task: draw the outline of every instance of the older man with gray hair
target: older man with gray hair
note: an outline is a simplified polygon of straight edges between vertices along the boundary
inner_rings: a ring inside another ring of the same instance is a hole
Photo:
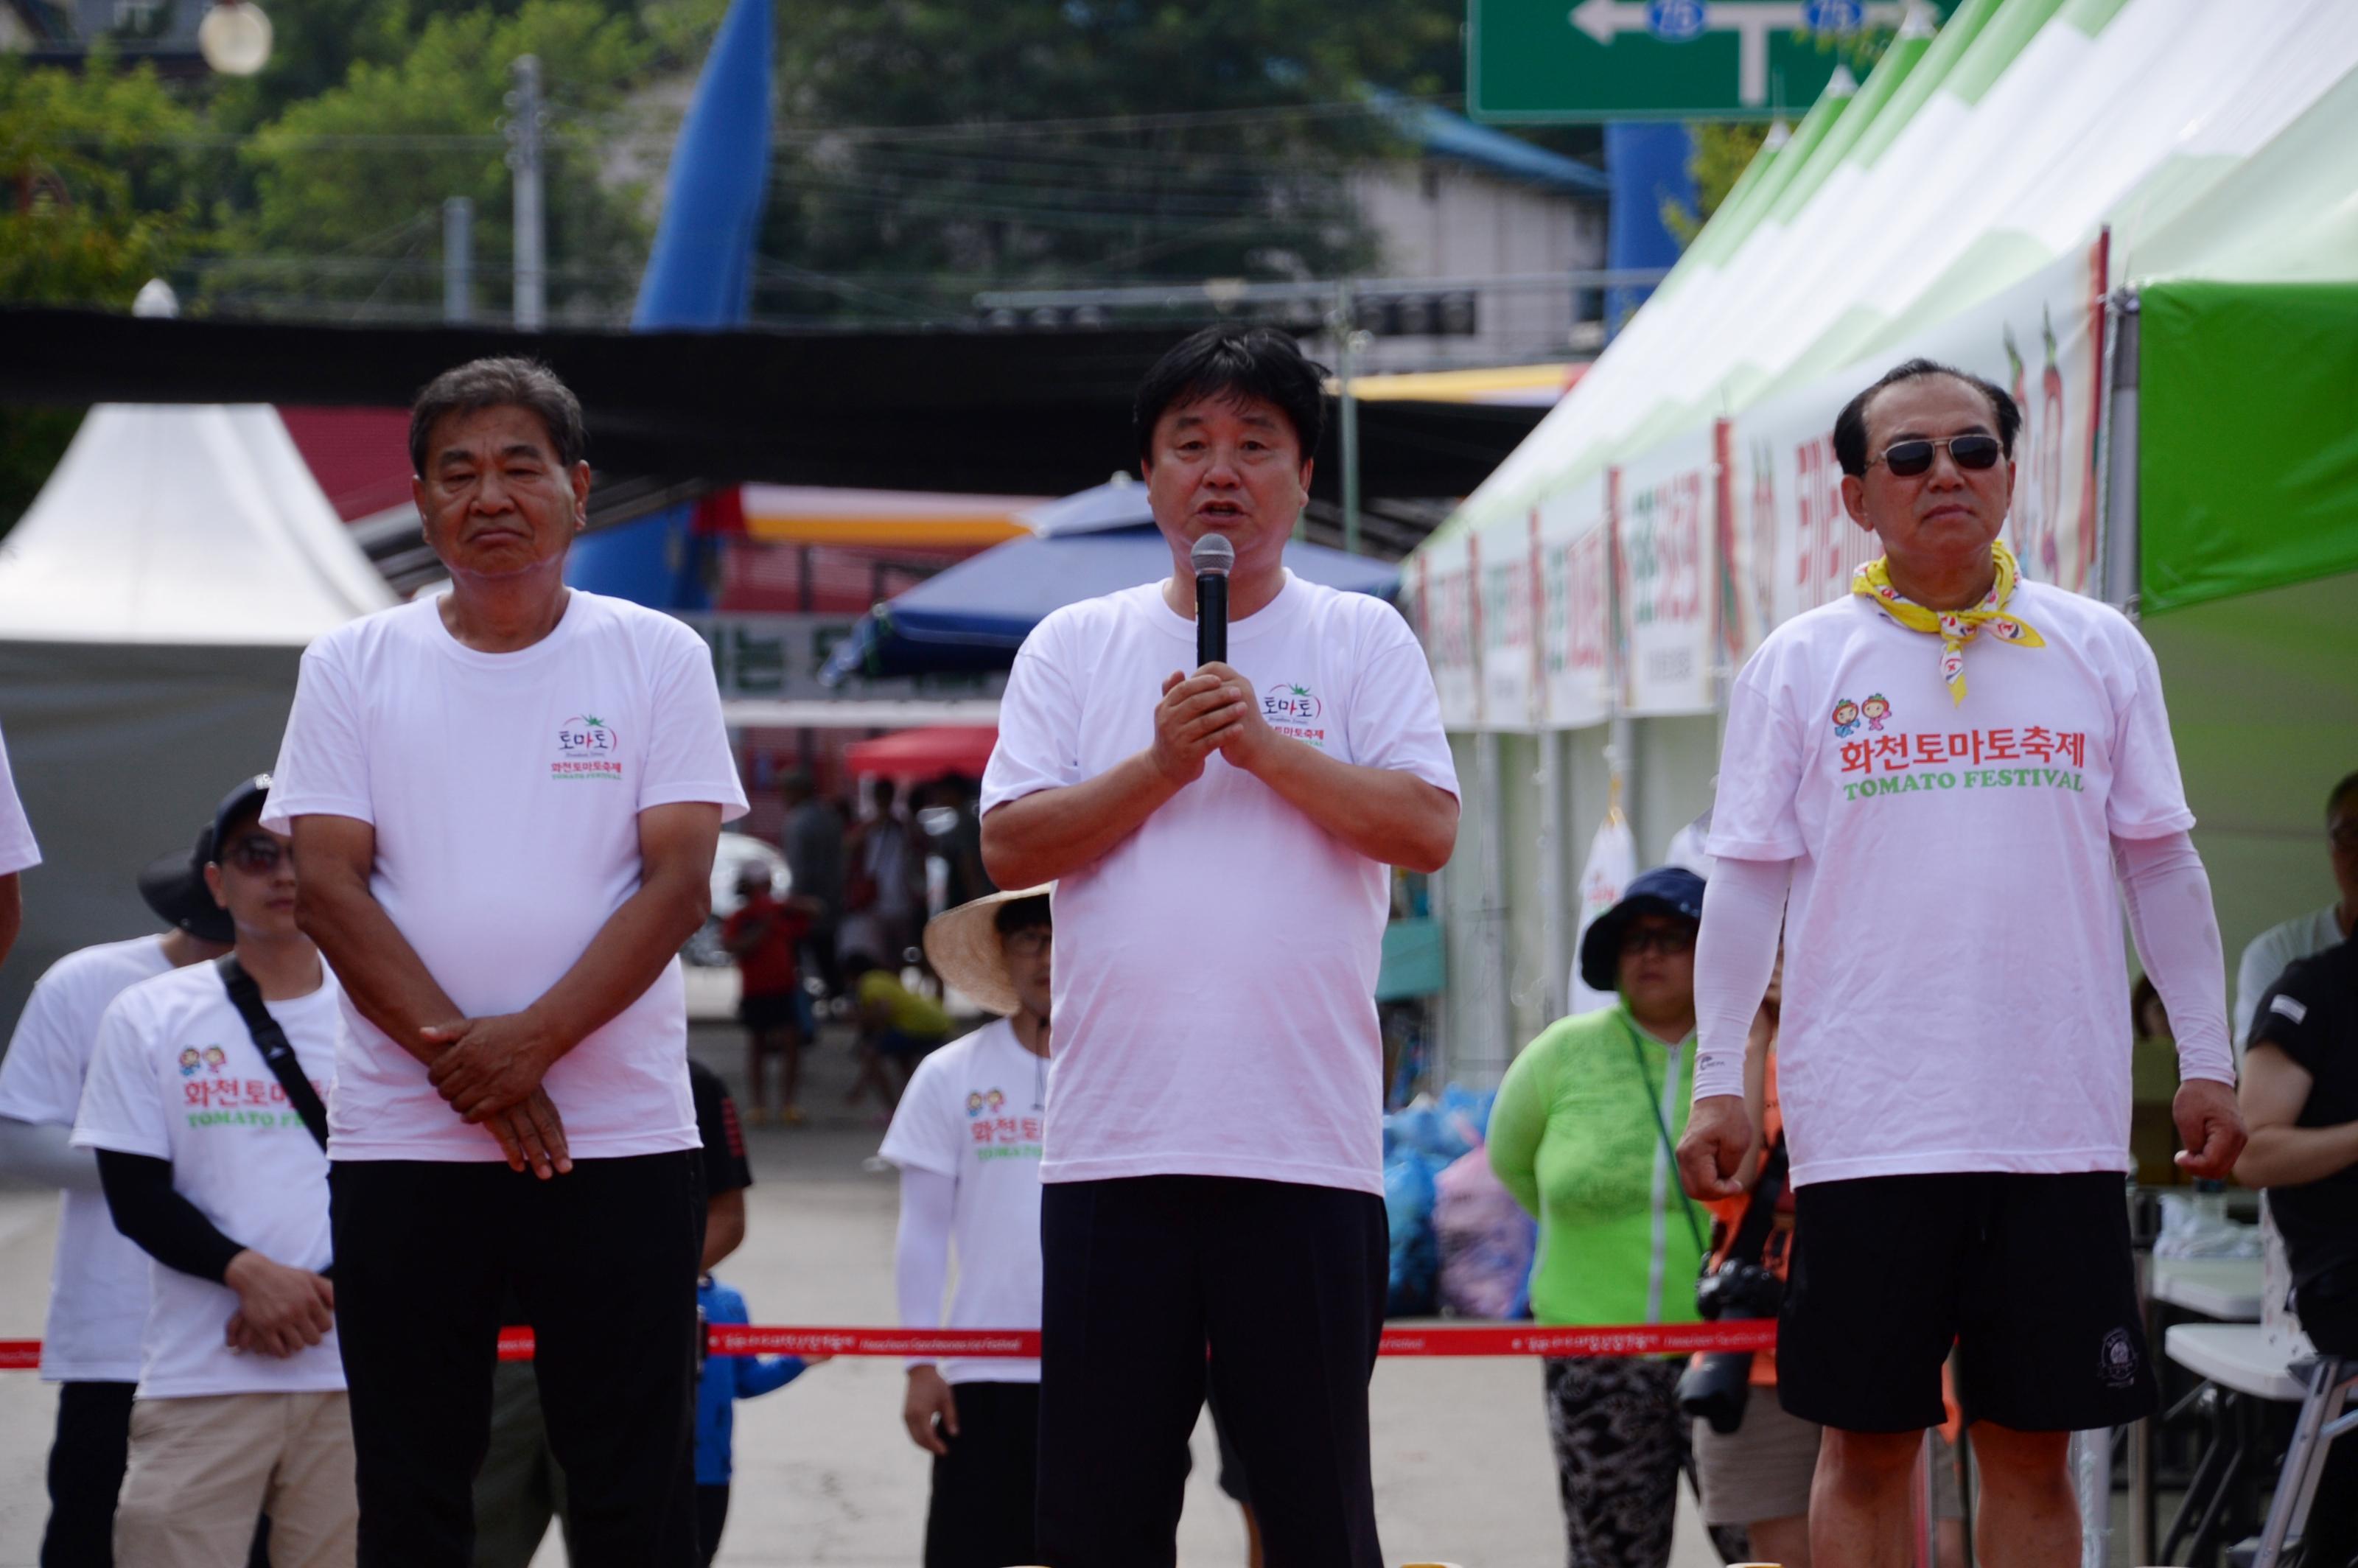
[[[698,1560],[691,1461],[698,1264],[704,1208],[677,949],[706,918],[719,824],[746,810],[705,644],[676,619],[564,585],[566,551],[586,523],[590,480],[580,406],[552,372],[530,361],[492,358],[457,367],[427,385],[412,410],[413,495],[452,590],[340,627],[307,651],[266,820],[291,834],[303,869],[300,919],[342,979],[352,1029],[340,1054],[330,1145],[338,1302],[357,1448],[362,1564],[464,1568],[473,1538],[471,1482],[486,1445],[502,1290],[512,1283],[530,1316],[549,1439],[570,1480],[577,1563],[691,1568]]]

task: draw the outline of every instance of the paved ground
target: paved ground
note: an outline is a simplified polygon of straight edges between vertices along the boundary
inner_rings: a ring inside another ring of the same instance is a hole
[[[1561,1527],[1534,1366],[1522,1360],[1387,1360],[1373,1385],[1375,1469],[1383,1539],[1392,1563],[1444,1561],[1475,1568],[1541,1568],[1563,1560]],[[902,1374],[896,1362],[843,1359],[816,1369],[782,1391],[740,1406],[734,1509],[719,1562],[739,1568],[907,1568],[917,1562],[927,1490],[926,1458],[908,1442],[898,1418]],[[838,1044],[817,1053],[809,1070],[811,1125],[750,1130],[755,1173],[747,1244],[719,1272],[745,1294],[757,1323],[892,1323],[891,1258],[895,1202],[892,1175],[865,1168],[881,1131],[840,1102],[850,1077],[847,1052]],[[0,1373],[0,1568],[31,1564],[45,1511],[42,1473],[55,1397],[30,1374]],[[0,1187],[0,1338],[39,1332],[53,1237],[54,1202],[47,1194]],[[1223,1568],[1244,1562],[1241,1522],[1210,1479],[1215,1464],[1208,1428],[1199,1429],[1179,1555],[1186,1568]],[[742,1064],[733,1031],[698,1027],[696,1052],[738,1083]],[[1674,1568],[1696,1568],[1714,1561],[1683,1498]],[[564,1562],[553,1535],[535,1567]]]

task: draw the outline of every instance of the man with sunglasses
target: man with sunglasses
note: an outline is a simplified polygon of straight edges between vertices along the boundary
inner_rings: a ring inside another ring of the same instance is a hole
[[[297,868],[291,842],[259,822],[270,783],[265,775],[241,785],[218,808],[205,882],[234,926],[233,953],[221,965],[197,964],[135,984],[110,1005],[101,1023],[72,1140],[93,1151],[114,1224],[153,1259],[127,1465],[114,1523],[114,1559],[143,1568],[244,1562],[261,1514],[269,1514],[272,1562],[329,1565],[353,1562],[358,1511],[352,1429],[337,1336],[323,1116],[342,1025],[338,983],[296,921]]]
[[[1923,1430],[1942,1421],[1941,1371],[1952,1349],[1984,1487],[1980,1547],[1989,1561],[2041,1568],[2077,1561],[2080,1526],[2065,1462],[2070,1432],[2124,1424],[2152,1411],[2157,1392],[2134,1285],[2123,1193],[2131,1102],[2128,973],[2117,913],[2125,897],[2139,952],[2178,1027],[2180,1163],[2197,1175],[2225,1176],[2245,1140],[2233,1094],[2220,936],[2190,827],[2152,652],[2109,606],[2023,578],[2004,541],[2020,414],[2004,391],[1971,374],[1917,359],[1898,366],[1844,406],[1833,430],[1846,509],[1884,547],[1845,596],[1772,632],[1734,685],[1710,849],[1715,856],[1697,960],[1699,1062],[1681,1173],[1698,1199],[1735,1195],[1752,1134],[1742,1097],[1745,1043],[1786,932],[1779,1084],[1798,1238],[1780,1325],[1778,1392],[1787,1411],[1826,1427],[1810,1509],[1812,1558],[1823,1568],[1905,1563],[1911,1473]],[[1835,713],[1880,697],[1880,730],[1838,726]]]

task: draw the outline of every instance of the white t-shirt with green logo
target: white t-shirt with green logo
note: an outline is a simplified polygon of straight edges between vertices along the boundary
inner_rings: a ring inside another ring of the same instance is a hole
[[[622,600],[574,589],[557,630],[521,652],[493,654],[470,650],[450,636],[433,600],[363,617],[322,637],[307,651],[264,822],[280,832],[302,815],[342,816],[373,824],[373,894],[442,988],[468,1017],[518,1012],[548,991],[642,881],[638,815],[665,803],[717,802],[730,819],[746,812],[706,643],[680,620]],[[687,1068],[685,990],[676,958],[642,996],[558,1060],[545,1080],[576,1158],[611,1158],[698,1147]],[[330,1119],[334,1159],[490,1161],[504,1157],[489,1132],[460,1121],[428,1081],[425,1065],[353,1011]]]
[[[1052,1183],[1179,1173],[1244,1177],[1380,1193],[1381,1043],[1373,995],[1389,903],[1388,869],[1338,842],[1260,781],[1213,754],[1202,773],[1102,859],[1061,879],[1055,892],[1054,1097],[1042,1176]],[[1385,601],[1289,577],[1275,600],[1228,628],[1229,664],[1250,681],[1271,726],[1347,763],[1407,772],[1455,795],[1457,786],[1430,670],[1408,625]],[[1150,746],[1163,679],[1195,668],[1195,623],[1170,610],[1156,582],[1065,607],[1045,619],[1022,645],[1001,702],[999,740],[984,777],[982,809],[1096,776]]]
[[[1900,626],[1866,598],[1851,595],[1774,630],[1741,671],[1732,693],[1708,849],[1721,859],[1792,861],[1778,1068],[1794,1184],[1880,1175],[1969,1171],[2063,1173],[2128,1169],[2131,1025],[2122,910],[2109,841],[2161,838],[2191,827],[2154,655],[2136,629],[2112,607],[2041,583],[2019,583],[2008,606],[2044,637],[2039,649],[1980,635],[1965,646],[1966,697],[1958,706],[1940,676],[1938,639]]]
[[[1025,1050],[1003,1018],[928,1054],[918,1065],[894,1113],[880,1153],[897,1166],[949,1177],[957,1184],[950,1227],[957,1281],[942,1326],[946,1329],[1035,1329],[1041,1325],[1043,1269],[1040,1237],[1040,1171],[1046,1106],[1047,1062]],[[946,1381],[1037,1382],[1038,1361],[995,1358],[943,1361],[940,1371]]]
[[[125,989],[108,1009],[102,1022],[72,1140],[73,1145],[168,1160],[175,1188],[227,1238],[287,1266],[324,1271],[332,1260],[327,1160],[253,1040],[213,964],[174,970]],[[231,1288],[152,1261],[138,1398],[177,1398],[237,1393],[338,1390],[345,1386],[336,1336],[287,1358],[229,1350],[223,1334],[240,1302]],[[339,988],[323,965],[323,984],[308,997],[266,1003],[316,1090],[328,1098],[342,1026]]]

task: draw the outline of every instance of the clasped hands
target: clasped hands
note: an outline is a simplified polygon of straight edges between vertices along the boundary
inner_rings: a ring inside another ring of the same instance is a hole
[[[1259,773],[1284,740],[1266,723],[1249,681],[1228,664],[1212,661],[1189,676],[1174,673],[1165,678],[1154,717],[1154,737],[1150,754],[1155,769],[1174,787],[1183,787],[1199,778],[1209,757],[1217,751],[1237,768]]]
[[[572,1168],[561,1120],[541,1081],[563,1049],[525,1012],[452,1021],[418,1031],[425,1046],[439,1051],[428,1065],[428,1079],[462,1120],[481,1125],[496,1139],[514,1171],[533,1170],[544,1180]]]

